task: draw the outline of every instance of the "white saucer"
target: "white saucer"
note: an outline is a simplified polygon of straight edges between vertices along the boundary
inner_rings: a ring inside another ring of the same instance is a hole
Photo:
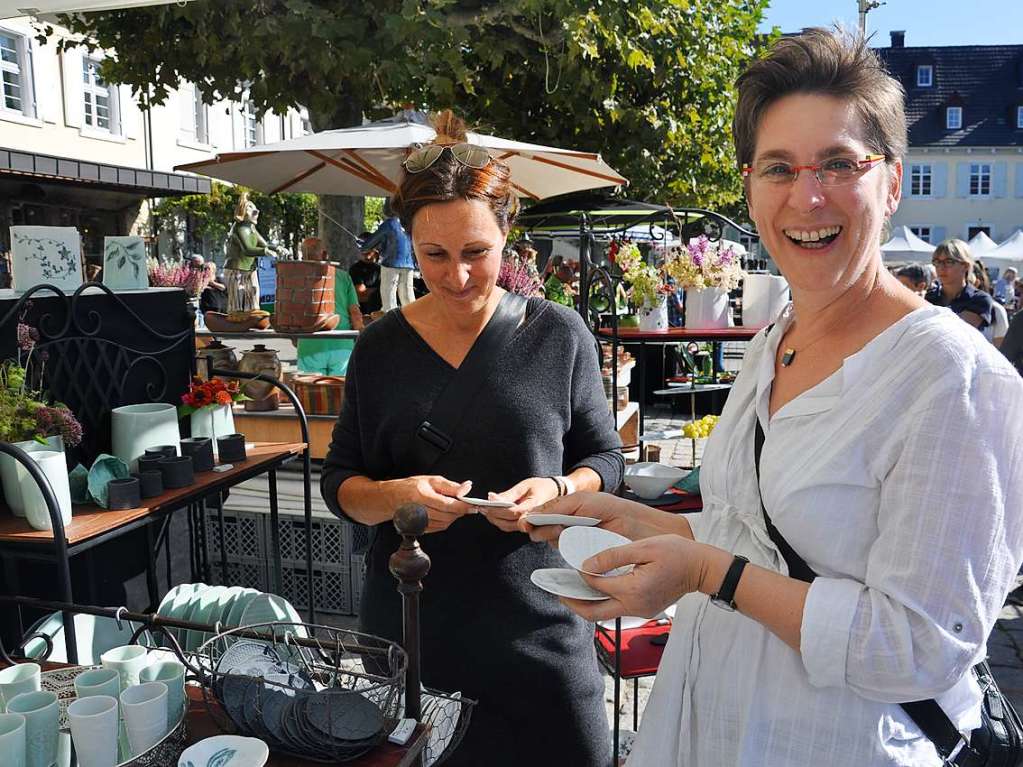
[[[589,586],[577,571],[566,568],[547,568],[533,571],[530,577],[532,582],[543,590],[558,596],[590,601],[600,601],[608,599],[607,595]]]
[[[492,500],[464,496],[457,499],[462,502],[482,508],[511,508],[517,504],[508,501]]]
[[[529,513],[523,518],[529,523],[534,526],[555,525],[559,525],[567,527],[576,526],[590,527],[598,525],[600,520],[596,518],[581,516],[558,514],[536,513],[537,514]]]
[[[629,573],[634,568],[631,564],[616,568],[606,573],[593,573],[583,570],[582,565],[589,558],[607,549],[630,544],[632,541],[621,535],[601,528],[587,527],[567,527],[559,537],[558,548],[566,562],[573,568],[591,575],[604,576],[617,576]]]

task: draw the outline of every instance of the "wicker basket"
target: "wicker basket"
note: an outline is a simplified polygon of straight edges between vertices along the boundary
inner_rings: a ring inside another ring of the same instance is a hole
[[[306,413],[314,415],[339,415],[342,406],[344,394],[345,378],[341,376],[297,375],[293,379],[293,388]]]

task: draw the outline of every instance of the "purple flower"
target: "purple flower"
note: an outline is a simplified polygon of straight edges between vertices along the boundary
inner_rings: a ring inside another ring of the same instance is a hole
[[[16,330],[18,347],[24,351],[31,351],[38,339],[38,331],[24,323],[19,322]]]

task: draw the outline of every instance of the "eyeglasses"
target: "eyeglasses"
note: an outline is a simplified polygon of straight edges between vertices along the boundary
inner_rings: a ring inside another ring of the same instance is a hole
[[[445,151],[449,151],[456,161],[465,166],[477,169],[482,169],[490,163],[492,159],[486,147],[465,143],[459,143],[452,145],[429,144],[425,145],[415,145],[402,164],[406,171],[411,174],[423,172],[437,162]]]
[[[782,162],[769,160],[752,165],[743,165],[742,174],[745,179],[752,176],[755,181],[781,186],[792,184],[797,180],[800,172],[805,170],[812,172],[820,184],[825,187],[837,187],[852,183],[871,168],[886,159],[885,155],[869,154],[863,160],[847,157],[834,157],[819,164],[797,166]]]
[[[932,259],[932,265],[936,268],[949,268],[965,264],[966,263],[952,259],[940,258],[938,259]]]

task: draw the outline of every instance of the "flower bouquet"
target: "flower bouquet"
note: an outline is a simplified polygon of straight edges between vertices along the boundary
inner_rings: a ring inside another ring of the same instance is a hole
[[[198,297],[215,276],[216,265],[211,262],[198,266],[188,262],[171,262],[150,258],[148,262],[149,284],[155,287],[182,287],[188,296],[194,298]]]
[[[706,236],[702,235],[685,245],[672,247],[666,252],[665,267],[668,274],[673,277],[680,288],[693,288],[698,289],[717,288],[727,292],[735,289],[744,276],[739,256],[731,245],[712,244]]]
[[[229,406],[237,402],[241,402],[251,399],[241,391],[240,383],[236,380],[226,382],[218,378],[207,380],[194,376],[187,392],[181,396],[182,404],[178,406],[179,417],[186,417],[200,411],[221,406]]]

